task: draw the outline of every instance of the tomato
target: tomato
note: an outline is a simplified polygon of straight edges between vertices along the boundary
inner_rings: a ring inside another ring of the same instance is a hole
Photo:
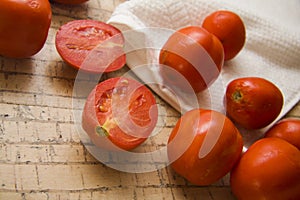
[[[230,179],[230,185],[235,196],[240,200],[251,200],[255,199],[274,200],[296,200],[300,199],[300,151],[294,146],[284,140],[277,138],[263,138],[252,144],[231,172]]]
[[[215,81],[219,75],[224,61],[224,56],[223,47],[218,38],[201,27],[193,26],[187,26],[173,33],[168,39],[160,51],[159,62],[161,64],[160,73],[163,78],[164,82],[170,86],[175,86],[184,91],[187,91],[187,86],[182,84],[182,81],[178,81],[176,74],[171,72],[168,68],[174,69],[177,73],[185,78],[196,93],[203,91]]]
[[[87,0],[52,0],[53,2],[62,3],[60,4],[75,5],[79,4],[89,1]]]
[[[56,49],[64,61],[74,68],[93,73],[111,72],[119,69],[125,65],[126,59],[124,52],[123,53],[124,38],[120,30],[113,26],[100,21],[92,20],[73,20],[61,26],[57,32],[55,40]]]
[[[132,149],[144,142],[154,129],[158,118],[158,110],[154,96],[148,88],[140,83],[132,79],[116,77],[108,79],[98,84],[89,95],[85,104],[82,116],[82,127],[90,137],[93,143],[98,147],[110,150],[116,149],[116,147],[126,150]]]
[[[202,23],[202,27],[218,37],[220,40],[222,42],[225,54],[225,60],[229,60],[232,59],[240,52],[244,45],[246,38],[246,29],[244,24],[241,18],[235,13],[230,11],[224,10],[220,10],[215,12],[214,12],[207,16]]]
[[[294,118],[288,118],[281,120],[278,122],[273,126],[265,133],[265,137],[277,137],[285,140],[297,147],[300,151],[300,119]]]
[[[52,16],[50,4],[48,0],[1,0],[0,13],[0,55],[13,58],[24,58],[29,57],[35,54],[41,50],[47,38]]]
[[[171,133],[168,142],[167,151],[171,166],[176,172],[192,183],[198,185],[208,185],[218,180],[227,174],[238,160],[242,152],[243,144],[242,138],[238,130],[232,122],[224,115],[216,111],[210,110],[195,109],[185,113],[179,120]]]
[[[225,102],[226,112],[229,117],[235,122],[243,127],[247,129],[257,129],[262,128],[268,125],[275,120],[280,113],[283,106],[283,96],[280,90],[276,85],[269,81],[265,79],[257,77],[244,77],[242,78],[238,78],[230,82],[227,86],[225,94]]]

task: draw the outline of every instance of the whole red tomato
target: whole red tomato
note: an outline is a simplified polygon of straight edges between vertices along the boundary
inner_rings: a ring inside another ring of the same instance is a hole
[[[89,1],[87,0],[52,0],[53,2],[62,3],[60,4],[75,5],[79,4]]]
[[[0,11],[0,54],[7,57],[18,58],[22,58],[29,57],[35,54],[40,51],[44,44],[47,38],[52,16],[50,4],[48,0],[1,0]]]
[[[232,80],[227,86],[225,97],[225,101],[226,113],[232,120],[240,125],[245,128],[250,129],[257,129],[262,128],[268,125],[275,120],[280,113],[283,106],[283,96],[279,88],[271,82],[265,79],[257,77],[245,77]]]
[[[87,19],[85,20],[73,20],[61,26],[57,32],[55,40],[56,49],[64,61],[76,69],[85,70],[83,71],[94,73],[110,72],[119,69],[125,65],[126,61],[126,57],[123,50],[124,38],[120,30],[109,24],[100,21]]]
[[[154,95],[151,92],[148,88],[135,80],[123,77],[118,77],[114,78],[111,78],[99,83],[89,95],[85,104],[82,116],[82,126],[91,139],[94,144],[99,147],[108,150],[115,150],[119,148],[126,150],[133,149],[145,141],[155,128],[158,116],[158,111]]]
[[[187,91],[187,86],[180,82],[177,73],[184,77],[196,93],[203,91],[216,80],[220,73],[224,60],[223,46],[217,37],[200,27],[194,26],[188,26],[177,31],[170,36],[160,51],[159,60],[161,67],[160,72],[164,82],[170,86],[176,86],[183,91]],[[174,69],[174,73],[167,68]]]
[[[236,162],[237,162],[241,154],[243,146],[243,140],[238,130],[230,120],[224,115],[216,111],[208,110],[194,109],[184,114],[177,123],[170,135],[167,148],[168,156],[171,163],[171,167],[179,174],[192,183],[198,185],[208,185],[218,180],[228,173]]]
[[[240,52],[244,45],[246,38],[246,30],[243,22],[241,18],[235,13],[231,11],[225,10],[220,10],[215,12],[214,12],[207,16],[202,23],[202,27],[218,37],[222,43],[224,48],[225,56],[225,60],[229,60],[233,58]]]
[[[296,118],[288,118],[281,120],[278,122],[273,126],[265,133],[265,137],[277,137],[285,140],[297,147],[300,151],[300,119]]]
[[[255,199],[274,200],[296,200],[300,199],[300,151],[294,146],[284,140],[277,138],[263,138],[254,143],[246,152],[241,158],[237,165],[232,169],[230,177],[230,182],[233,193],[240,200],[251,200]]]

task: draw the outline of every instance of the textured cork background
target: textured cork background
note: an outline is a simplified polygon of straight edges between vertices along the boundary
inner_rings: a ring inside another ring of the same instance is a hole
[[[195,199],[221,200],[233,199],[228,181],[228,176],[208,187],[201,187],[190,184],[168,167],[147,173],[127,173],[118,171],[105,166],[90,155],[80,140],[75,127],[72,108],[72,91],[77,72],[63,62],[57,53],[54,44],[55,33],[62,24],[75,19],[95,19],[103,21],[107,21],[116,6],[125,0],[91,0],[84,4],[76,6],[69,6],[52,3],[53,18],[47,41],[43,49],[37,54],[31,58],[25,59],[8,59],[0,56],[0,190],[0,200],[29,200],[33,199],[44,200],[72,199],[76,200],[95,199]],[[168,133],[180,115],[158,98],[159,105],[165,108],[164,118],[160,125]],[[300,117],[300,103],[286,116]],[[106,74],[104,78],[124,73],[127,69],[126,67],[115,73]],[[156,143],[155,149],[165,144]],[[147,145],[152,146],[151,140]],[[156,140],[161,141],[163,137]]]

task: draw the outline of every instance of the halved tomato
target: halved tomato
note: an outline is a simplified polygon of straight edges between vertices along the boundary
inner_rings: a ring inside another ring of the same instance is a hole
[[[56,35],[55,42],[56,48],[59,54],[66,63],[77,69],[93,73],[111,72],[119,69],[125,65],[126,61],[126,57],[123,50],[124,38],[120,30],[113,26],[97,20],[73,20],[61,26]]]
[[[108,79],[98,84],[89,95],[85,104],[82,117],[82,124],[83,128],[90,137],[93,143],[98,147],[110,150],[116,149],[116,146],[122,149],[127,150],[133,149],[145,141],[155,128],[158,116],[158,109],[156,103],[155,97],[147,87],[139,82],[129,78],[118,77]]]

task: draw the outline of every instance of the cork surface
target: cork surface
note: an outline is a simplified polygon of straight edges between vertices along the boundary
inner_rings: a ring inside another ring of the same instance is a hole
[[[200,187],[191,184],[178,175],[169,167],[146,173],[127,173],[107,167],[92,156],[81,142],[74,125],[74,120],[72,102],[72,93],[77,71],[64,63],[57,53],[54,44],[55,33],[62,24],[75,19],[95,19],[103,21],[108,20],[115,7],[125,0],[91,0],[84,4],[76,6],[69,6],[52,3],[52,10],[53,16],[48,38],[44,47],[38,54],[28,59],[11,59],[0,57],[0,195],[0,200],[27,200],[36,199],[43,200],[74,199],[78,200],[93,199],[186,199],[220,200],[233,199],[227,177],[207,187]],[[168,133],[180,115],[158,98],[158,104],[165,109],[164,118],[160,125]],[[154,141],[143,144],[147,146],[156,143],[155,149],[165,145],[158,142],[166,140],[166,135],[161,135]],[[286,116],[300,117],[300,102]],[[126,67],[117,72],[106,74],[105,78],[126,72]]]

